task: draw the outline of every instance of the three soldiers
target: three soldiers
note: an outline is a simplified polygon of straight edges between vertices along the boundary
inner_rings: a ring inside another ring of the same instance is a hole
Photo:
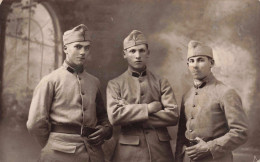
[[[88,28],[84,25],[80,25],[64,33],[63,38],[66,59],[61,67],[43,78],[35,89],[30,109],[27,125],[29,131],[43,147],[41,154],[40,161],[104,161],[104,156],[101,147],[105,140],[110,138],[112,134],[112,125],[121,127],[119,138],[113,157],[113,161],[140,161],[144,162],[157,161],[170,162],[174,161],[170,144],[171,139],[166,127],[176,125],[179,117],[178,109],[173,90],[167,80],[153,73],[146,67],[150,54],[147,40],[141,31],[133,30],[123,41],[123,57],[128,61],[128,69],[121,75],[109,81],[107,88],[107,114],[104,106],[99,87],[100,83],[97,78],[87,73],[84,69],[84,65],[90,53],[91,40]],[[198,41],[191,41],[188,46],[188,66],[194,80],[194,86],[183,97],[181,109],[176,151],[176,161],[215,161],[228,162],[232,161],[232,150],[245,142],[247,138],[247,125],[246,116],[243,110],[241,100],[235,91],[216,79],[210,71],[214,64],[213,53],[211,48]]]

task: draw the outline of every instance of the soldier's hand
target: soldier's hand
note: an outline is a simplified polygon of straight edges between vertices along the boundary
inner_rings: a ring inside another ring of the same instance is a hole
[[[199,143],[195,145],[190,147],[187,147],[186,150],[187,155],[193,160],[199,160],[209,156],[213,156],[212,155],[210,151],[209,147],[206,142],[201,139],[202,138],[197,137],[195,138],[198,142]]]
[[[148,104],[148,113],[150,114],[155,113],[161,110],[162,109],[162,105],[159,101],[155,101]]]
[[[110,132],[110,128],[109,127],[101,126],[103,125],[99,125],[94,128],[97,129],[97,131],[89,135],[87,140],[89,144],[94,145],[100,145],[104,143],[104,139],[108,136]]]

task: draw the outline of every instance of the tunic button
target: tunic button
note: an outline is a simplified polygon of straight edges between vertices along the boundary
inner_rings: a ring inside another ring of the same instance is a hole
[[[195,95],[198,95],[198,92],[195,92]]]
[[[192,116],[191,119],[194,119]]]
[[[193,107],[196,107],[194,104]]]
[[[80,94],[85,95],[85,93],[83,92]]]
[[[79,80],[81,80],[81,77],[79,77]]]
[[[83,108],[83,111],[86,111],[86,108]]]

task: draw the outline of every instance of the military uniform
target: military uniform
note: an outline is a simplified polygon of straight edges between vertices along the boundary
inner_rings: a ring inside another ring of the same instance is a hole
[[[247,119],[243,109],[241,100],[235,90],[227,86],[215,78],[211,72],[207,77],[202,80],[201,84],[193,87],[184,95],[182,100],[181,111],[177,141],[176,154],[177,161],[181,161],[188,162],[193,161],[186,155],[185,148],[188,146],[192,146],[191,140],[192,140],[198,137],[205,141],[209,147],[210,152],[212,156],[199,160],[201,162],[233,162],[232,151],[233,150],[242,144],[247,140]],[[203,52],[203,49],[199,50]]]
[[[76,162],[85,161],[104,161],[104,155],[100,146],[90,145],[86,137],[82,136],[83,126],[93,128],[97,125],[100,125],[108,127],[112,129],[108,119],[100,91],[100,83],[98,79],[86,72],[83,68],[79,69],[73,68],[66,60],[61,67],[43,78],[34,90],[33,98],[31,104],[27,123],[27,127],[31,135],[40,143],[43,148],[41,154],[40,161],[44,161],[48,162],[55,161],[78,161]],[[111,134],[106,137],[110,138]]]
[[[147,70],[146,70],[141,73],[136,72],[129,68],[123,74],[114,79],[109,81],[107,88],[107,107],[108,117],[112,125],[119,126],[121,127],[121,131],[119,137],[112,161],[117,162],[135,162],[139,161],[146,162],[173,162],[173,157],[170,145],[170,137],[166,127],[176,125],[178,120],[178,110],[173,91],[167,80],[158,76]],[[162,110],[152,114],[148,114],[148,104],[154,101],[159,101],[162,105]],[[135,41],[139,39],[132,35],[131,38],[135,38]],[[138,43],[135,42],[131,44],[134,45]],[[130,44],[132,43],[126,42]]]

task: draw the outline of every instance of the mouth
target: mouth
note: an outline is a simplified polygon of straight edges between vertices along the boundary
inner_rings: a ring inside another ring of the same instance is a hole
[[[199,71],[192,71],[192,73],[196,75],[199,74]]]
[[[143,62],[141,61],[135,61],[135,63],[139,63],[138,64]]]
[[[85,60],[85,58],[78,57],[79,60]]]

